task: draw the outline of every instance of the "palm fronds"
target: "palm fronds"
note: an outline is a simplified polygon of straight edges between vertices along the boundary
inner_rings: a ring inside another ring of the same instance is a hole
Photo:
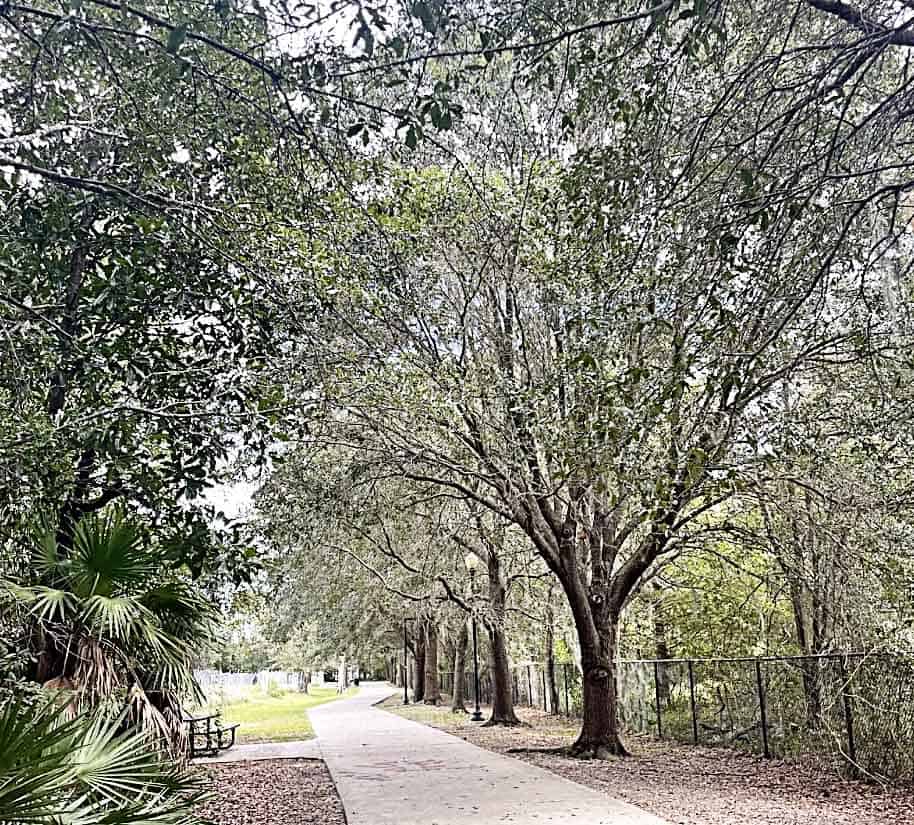
[[[137,527],[118,511],[84,517],[74,528],[72,547],[59,547],[56,528],[43,523],[33,541],[33,569],[38,577],[28,584],[0,581],[2,592],[27,610],[43,644],[44,678],[67,678],[75,685],[74,705],[86,710],[115,700],[130,714],[130,723],[140,724],[173,748],[181,743],[180,701],[197,698],[199,690],[193,677],[192,663],[195,652],[213,638],[217,615],[215,609],[167,565]]]
[[[0,824],[5,825],[119,825],[123,824],[192,825],[197,822],[191,811],[204,796],[202,779],[162,761],[144,734],[122,733],[122,720],[96,713],[68,719],[65,710],[56,701],[50,700],[34,706],[12,701],[0,710]]]

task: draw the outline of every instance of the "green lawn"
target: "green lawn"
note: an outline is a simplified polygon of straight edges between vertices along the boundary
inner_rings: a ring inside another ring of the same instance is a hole
[[[279,697],[273,697],[254,692],[245,700],[228,703],[221,709],[224,723],[240,723],[237,740],[241,743],[300,740],[312,738],[314,734],[306,713],[308,709],[339,698],[335,687],[311,688],[310,695],[291,691]],[[352,695],[359,689],[351,687],[347,695]]]

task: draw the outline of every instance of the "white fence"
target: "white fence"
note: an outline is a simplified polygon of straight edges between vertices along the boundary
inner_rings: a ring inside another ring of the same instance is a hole
[[[255,673],[222,672],[215,670],[196,670],[194,674],[209,704],[219,704],[239,698],[252,692],[268,693],[271,685],[282,690],[302,690],[305,682],[303,675],[297,672],[277,671],[262,671]],[[312,674],[312,684],[323,684],[323,674]]]

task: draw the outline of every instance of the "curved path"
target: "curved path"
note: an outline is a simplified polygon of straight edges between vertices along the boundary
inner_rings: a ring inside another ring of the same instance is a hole
[[[318,737],[321,753],[335,782],[346,811],[349,825],[494,825],[505,822],[514,825],[542,825],[555,822],[567,825],[666,825],[662,820],[626,803],[611,798],[522,761],[486,751],[446,733],[372,706],[397,691],[384,683],[363,683],[358,695],[325,704],[309,711],[309,717]]]

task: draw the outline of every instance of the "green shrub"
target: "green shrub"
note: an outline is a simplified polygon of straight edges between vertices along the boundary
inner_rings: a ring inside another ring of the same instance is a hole
[[[149,735],[122,730],[124,715],[111,718],[97,712],[67,719],[67,708],[52,698],[33,706],[13,700],[0,707],[0,823],[56,825],[67,822],[88,825],[195,825],[199,822],[192,814],[194,806],[204,798],[203,777],[164,761],[151,744]]]

